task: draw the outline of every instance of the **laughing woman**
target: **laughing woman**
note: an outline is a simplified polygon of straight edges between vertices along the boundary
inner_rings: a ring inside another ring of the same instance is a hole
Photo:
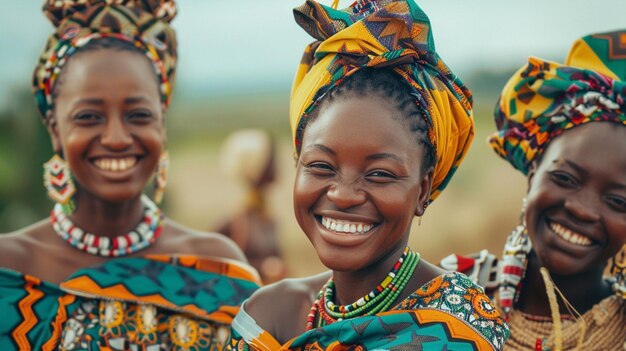
[[[492,147],[515,168],[528,177],[528,189],[522,212],[522,223],[508,237],[499,266],[485,254],[471,266],[465,259],[465,271],[480,284],[497,291],[499,307],[505,312],[510,323],[511,337],[504,349],[517,350],[626,350],[626,186],[626,59],[624,48],[626,30],[586,36],[575,43],[564,65],[531,57],[527,65],[518,71],[504,87],[496,113],[497,133],[490,139]],[[444,260],[444,267],[456,269],[460,257],[453,255]],[[608,263],[610,277],[603,276]],[[488,281],[492,275],[498,279]]]
[[[45,166],[44,179],[49,194],[56,202],[49,218],[17,232],[0,236],[0,277],[0,350],[210,350],[219,349],[238,306],[257,286],[257,274],[243,261],[243,256],[233,243],[219,235],[195,232],[166,219],[155,203],[141,193],[151,179],[156,178],[155,197],[159,198],[165,185],[167,161],[164,114],[169,103],[176,61],[176,39],[169,22],[177,12],[173,1],[110,1],[48,1],[43,10],[56,27],[34,71],[34,91],[42,119],[50,134],[55,154]]]
[[[436,54],[428,18],[412,0],[358,1],[343,11],[309,1],[294,11],[297,22],[318,40],[307,48],[293,87],[290,114],[298,163],[294,191],[294,207],[297,221],[329,272],[308,278],[286,280],[262,289],[246,302],[233,322],[232,340],[225,346],[232,350],[374,350],[378,349],[469,350],[500,350],[507,336],[507,327],[489,299],[462,274],[446,272],[421,259],[407,244],[413,218],[424,214],[427,204],[436,197],[448,182],[465,154],[473,136],[471,94]]]

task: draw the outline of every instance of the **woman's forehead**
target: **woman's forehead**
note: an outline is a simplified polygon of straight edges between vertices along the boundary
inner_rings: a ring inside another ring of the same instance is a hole
[[[626,126],[610,122],[595,122],[580,126],[566,131],[561,135],[555,138],[549,145],[542,159],[545,161],[563,163],[569,162],[581,166],[586,166],[592,170],[598,169],[603,170],[626,170]]]

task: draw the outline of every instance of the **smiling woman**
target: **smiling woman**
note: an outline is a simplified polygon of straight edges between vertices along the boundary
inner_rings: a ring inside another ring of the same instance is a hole
[[[508,238],[500,265],[483,253],[479,260],[469,260],[453,255],[443,260],[444,267],[464,271],[480,284],[497,291],[499,305],[509,318],[511,331],[508,347],[512,350],[621,350],[626,348],[626,187],[626,115],[625,94],[626,62],[623,45],[626,38],[626,30],[586,36],[575,43],[564,65],[531,57],[527,66],[519,70],[504,87],[496,113],[497,132],[489,139],[495,151],[528,177],[528,189],[522,212],[522,223]],[[611,276],[603,276],[608,263]]]
[[[161,156],[164,152],[165,138],[164,117],[156,79],[143,79],[154,74],[150,62],[140,55],[131,51],[117,51],[113,49],[102,49],[78,54],[66,65],[56,86],[55,103],[51,124],[51,136],[55,150],[63,150],[63,155],[72,172],[72,176],[81,187],[90,191],[76,193],[73,200],[82,204],[92,201],[108,200],[113,203],[136,197],[153,177]],[[82,210],[90,205],[75,209],[78,216]]]
[[[55,154],[45,166],[44,179],[49,195],[56,202],[49,218],[17,232],[0,236],[0,308],[3,318],[0,329],[1,350],[94,350],[163,349],[210,350],[220,349],[239,304],[258,287],[259,278],[232,241],[214,233],[197,232],[166,219],[156,204],[142,192],[154,178],[156,203],[160,202],[166,181],[167,158],[164,120],[173,84],[176,59],[176,39],[169,23],[177,11],[172,0],[139,1],[121,0],[112,5],[110,1],[50,1],[45,2],[44,11],[57,27],[35,69],[34,90],[43,121],[49,132]]]
[[[260,289],[243,306],[233,322],[232,337],[226,350],[390,350],[394,349],[469,350],[501,350],[508,335],[506,323],[482,290],[462,274],[446,272],[421,259],[420,254],[407,247],[411,224],[414,218],[424,215],[426,208],[446,186],[463,158],[473,137],[471,93],[436,54],[428,16],[411,0],[368,0],[356,2],[346,9],[340,10],[309,1],[294,10],[296,21],[317,40],[307,47],[292,89],[290,117],[297,159],[293,197],[296,219],[329,272],[306,278],[286,280]]]

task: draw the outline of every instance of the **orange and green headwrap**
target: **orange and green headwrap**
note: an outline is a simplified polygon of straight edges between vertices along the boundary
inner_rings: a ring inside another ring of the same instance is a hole
[[[527,174],[532,163],[546,148],[549,142],[566,130],[589,122],[608,121],[626,125],[626,46],[626,29],[613,32],[589,35],[576,41],[570,51],[564,65],[531,57],[528,64],[515,73],[504,87],[495,111],[495,120],[498,131],[489,138],[489,142],[496,152],[523,173]]]
[[[298,24],[317,40],[306,48],[303,59],[298,69],[292,89],[290,105],[290,119],[296,153],[299,154],[304,130],[311,114],[326,95],[346,78],[362,68],[391,68],[413,89],[416,103],[429,127],[429,139],[436,148],[437,160],[434,172],[433,188],[430,199],[434,200],[447,184],[465,155],[474,135],[474,123],[472,117],[472,99],[470,91],[451,71],[436,52],[430,23],[426,14],[411,0],[358,0],[346,9],[340,10],[322,5],[314,1],[308,1],[293,11]]]
[[[112,38],[132,44],[145,54],[152,63],[159,81],[162,105],[166,108],[169,104],[174,78],[177,55],[177,46],[175,33],[168,23],[177,15],[174,0],[45,0],[43,10],[56,28],[55,32],[51,35],[34,71],[33,78],[33,88],[38,108],[45,122],[53,103],[53,89],[60,72],[67,61],[78,49],[95,40],[103,38]]]

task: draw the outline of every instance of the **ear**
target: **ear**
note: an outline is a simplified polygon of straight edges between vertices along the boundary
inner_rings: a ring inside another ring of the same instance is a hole
[[[420,182],[420,192],[417,205],[415,212],[415,216],[420,217],[425,213],[426,208],[429,201],[432,188],[432,184],[434,171],[434,167],[425,172]]]
[[[50,136],[53,150],[56,153],[60,155],[62,154],[62,146],[61,146],[59,130],[57,120],[55,115],[49,110],[46,114],[46,127]]]

